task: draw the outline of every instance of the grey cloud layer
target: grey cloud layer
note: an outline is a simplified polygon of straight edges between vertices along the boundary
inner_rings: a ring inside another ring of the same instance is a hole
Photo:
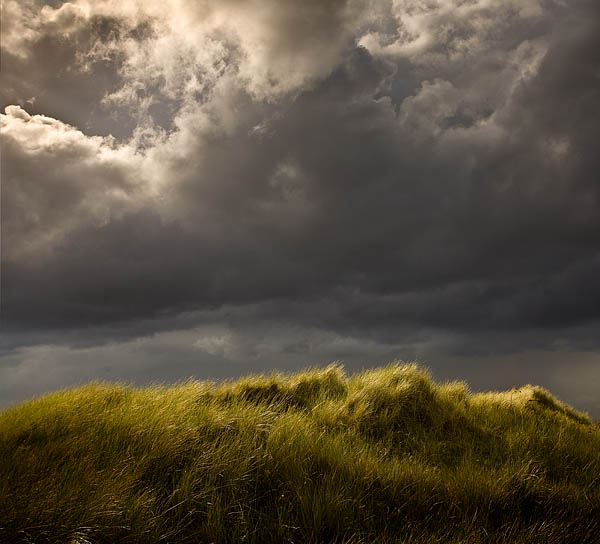
[[[339,1],[207,2],[70,2],[51,8],[32,1],[5,3],[2,100],[7,107],[2,117],[3,325],[8,333],[4,349],[50,341],[90,345],[195,325],[176,323],[182,312],[209,312],[217,323],[226,323],[218,308],[242,309],[238,329],[246,322],[296,324],[322,334],[373,342],[373,353],[387,354],[423,333],[429,339],[450,335],[474,354],[485,341],[492,353],[551,347],[556,336],[577,349],[595,349],[600,311],[600,193],[597,146],[600,135],[600,10],[596,2],[574,0],[393,2]],[[245,307],[263,308],[248,317]]]

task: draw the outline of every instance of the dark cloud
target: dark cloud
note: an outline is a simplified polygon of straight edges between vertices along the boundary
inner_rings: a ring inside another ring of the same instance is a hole
[[[203,368],[259,369],[341,357],[356,365],[398,357],[457,361],[484,384],[502,355],[514,360],[528,352],[532,377],[545,371],[543,354],[567,349],[586,354],[586,370],[594,365],[600,317],[600,186],[597,181],[600,108],[600,16],[596,2],[571,1],[568,6],[534,0],[524,2],[414,5],[411,9],[380,3],[344,2],[273,5],[266,17],[265,7],[207,3],[203,15],[192,4],[168,15],[158,3],[130,12],[110,2],[68,4],[44,11],[13,7],[11,24],[29,28],[21,40],[11,29],[3,63],[5,78],[2,154],[3,257],[2,282],[3,359],[8,368],[41,365],[41,345],[52,345],[52,362],[86,353],[81,379],[95,374],[102,353],[124,358],[143,337],[156,365],[124,367],[120,376],[175,377],[192,368],[196,353]],[[167,369],[169,353],[183,361],[178,371]],[[469,367],[474,357],[483,357],[481,376]],[[561,374],[554,358],[553,375]]]

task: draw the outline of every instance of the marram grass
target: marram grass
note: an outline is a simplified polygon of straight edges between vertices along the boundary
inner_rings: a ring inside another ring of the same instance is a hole
[[[48,395],[0,413],[0,542],[81,544],[88,543],[397,543],[600,544],[600,427],[541,388],[529,386],[502,393],[471,394],[464,383],[434,384],[426,371],[415,365],[396,364],[346,377],[339,365],[292,375],[255,376],[220,385],[191,381],[170,387],[137,388],[100,382]]]

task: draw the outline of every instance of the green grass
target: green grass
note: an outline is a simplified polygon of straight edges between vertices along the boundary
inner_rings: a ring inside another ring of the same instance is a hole
[[[600,427],[541,388],[529,386],[502,393],[471,394],[464,383],[435,384],[426,371],[415,365],[396,364],[347,377],[338,365],[291,375],[255,376],[220,385],[192,381],[169,387],[136,388],[117,384],[96,383],[47,395],[0,413],[0,542],[55,543],[284,543],[490,543],[507,544],[600,543]]]

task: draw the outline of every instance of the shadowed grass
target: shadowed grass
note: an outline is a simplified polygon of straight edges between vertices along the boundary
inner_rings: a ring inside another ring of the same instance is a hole
[[[416,365],[396,364],[346,377],[339,365],[292,375],[254,376],[219,385],[191,381],[170,387],[135,388],[116,384],[96,383],[42,397],[7,410],[0,415],[0,542],[102,543],[319,542],[360,543],[600,543],[600,427],[541,388],[529,386],[502,393],[471,394],[464,383],[435,384],[426,371]]]

